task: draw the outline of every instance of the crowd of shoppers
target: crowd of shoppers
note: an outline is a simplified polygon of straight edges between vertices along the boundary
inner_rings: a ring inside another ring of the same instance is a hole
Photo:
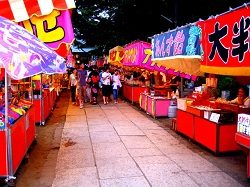
[[[120,79],[120,75],[118,70],[110,71],[109,65],[105,65],[105,66],[98,69],[97,66],[91,66],[87,68],[83,63],[78,68],[74,68],[71,73],[69,77],[69,86],[71,93],[71,100],[73,105],[79,105],[82,110],[84,103],[90,102],[92,104],[97,104],[98,98],[98,94],[102,94],[103,102],[104,105],[108,104],[111,100],[111,95],[113,95],[113,99],[115,104],[119,103],[118,102],[118,96],[119,90],[122,86]]]

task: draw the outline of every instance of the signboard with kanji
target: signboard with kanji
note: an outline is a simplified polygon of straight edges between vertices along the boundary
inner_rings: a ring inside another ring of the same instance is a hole
[[[175,30],[160,34],[154,36],[152,40],[152,61],[157,64],[158,68],[162,66],[168,69],[173,69],[177,71],[192,75],[196,75],[198,76],[204,74],[200,71],[201,49],[200,41],[201,35],[201,29],[193,24],[194,25],[189,25],[179,28],[175,29]]]
[[[43,16],[38,16],[34,15],[28,20],[23,21],[18,24],[28,30],[36,36],[43,42],[53,49],[60,55],[64,57],[66,57],[68,54],[69,49],[68,45],[70,45],[74,40],[74,34],[69,10],[63,10],[61,11],[57,10],[53,10],[51,14]]]
[[[250,6],[247,5],[245,6],[221,15],[213,17],[205,21],[198,22],[198,24],[202,29],[202,43],[204,54],[201,66],[201,71],[209,73],[225,75],[242,76],[250,76],[250,51],[249,53],[250,45]]]

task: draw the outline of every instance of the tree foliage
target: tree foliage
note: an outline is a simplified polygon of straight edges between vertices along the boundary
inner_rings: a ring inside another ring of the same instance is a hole
[[[76,44],[82,47],[87,46],[96,47],[98,48],[97,52],[100,53],[106,52],[110,49],[118,45],[124,45],[137,39],[146,41],[150,41],[149,37],[162,32],[165,32],[169,29],[173,29],[177,26],[181,26],[186,24],[195,22],[199,20],[199,18],[206,19],[211,15],[219,14],[228,11],[229,7],[233,8],[241,5],[248,1],[244,0],[223,0],[215,1],[203,0],[205,1],[191,0],[188,1],[184,0],[76,0],[76,9],[74,9],[72,17],[74,30],[77,41],[85,41],[83,42],[76,42]],[[165,19],[166,16],[169,20]]]

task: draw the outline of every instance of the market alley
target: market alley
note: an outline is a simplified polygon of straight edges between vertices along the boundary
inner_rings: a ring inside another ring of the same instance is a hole
[[[242,186],[237,181],[203,157],[191,150],[168,132],[128,103],[122,102],[117,104],[99,105],[85,105],[84,110],[70,104],[67,113],[62,135],[62,139],[58,155],[56,169],[56,176],[53,182],[53,187],[70,186],[103,186],[107,187],[114,186],[195,186]]]

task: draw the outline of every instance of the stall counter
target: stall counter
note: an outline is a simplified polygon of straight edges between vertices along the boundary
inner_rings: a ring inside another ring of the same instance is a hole
[[[43,98],[41,99],[34,99],[33,102],[36,112],[35,115],[35,122],[37,123],[41,123],[45,122],[45,121],[49,116],[54,107],[57,98],[57,94],[54,88],[45,88],[44,91]]]
[[[140,93],[144,92],[147,88],[145,87],[138,86],[136,85],[132,85],[124,83],[122,87],[123,89],[123,91],[122,92],[124,97],[128,100],[133,103],[139,103],[140,97]]]
[[[247,155],[247,176],[249,180],[250,178],[250,136],[245,135],[241,133],[237,132],[235,135],[235,140],[243,149]]]
[[[11,129],[12,150],[12,154],[13,172],[15,173],[28,150],[35,138],[35,132],[34,111],[35,113],[34,107],[31,107],[26,113],[26,114],[21,117],[11,126],[10,131]],[[7,170],[7,164],[8,160],[6,156],[7,145],[6,142],[6,131],[0,131],[0,151],[1,149],[0,156],[0,176],[2,177],[6,177],[8,173]]]
[[[178,132],[197,142],[198,143],[207,148],[216,154],[228,152],[240,151],[240,147],[236,143],[234,139],[235,134],[237,129],[237,125],[233,123],[229,123],[223,124],[216,123],[204,118],[201,111],[199,113],[196,108],[191,112],[181,110],[177,108],[177,118],[176,127]]]
[[[169,99],[165,97],[159,96],[153,96],[146,93],[141,93],[140,96],[140,107],[149,114],[155,118],[158,117],[168,117],[169,106],[170,106],[173,101],[174,100]]]

